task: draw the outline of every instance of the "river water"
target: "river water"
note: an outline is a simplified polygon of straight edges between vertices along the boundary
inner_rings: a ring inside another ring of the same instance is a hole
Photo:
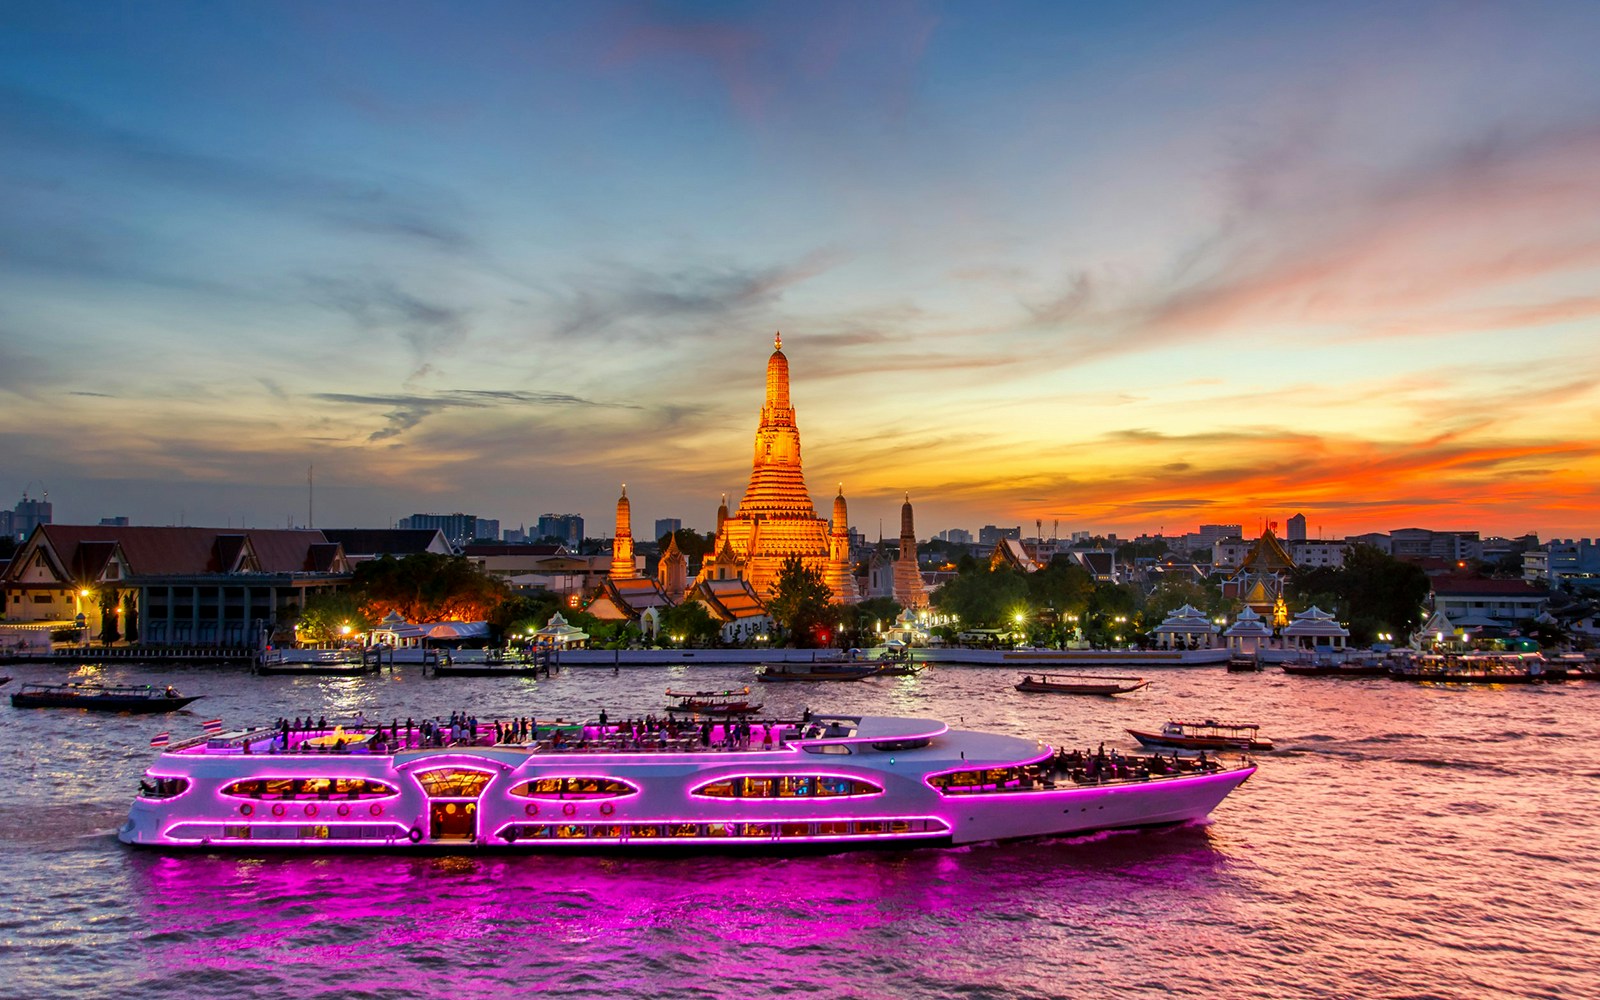
[[[1299,678],[1210,668],[1154,670],[1149,690],[1117,699],[1017,694],[1010,670],[937,665],[918,677],[823,685],[755,685],[772,716],[813,710],[941,717],[952,725],[1040,737],[1070,746],[1131,745],[1122,730],[1195,715],[1257,721],[1280,749],[1201,826],[1030,843],[793,858],[444,857],[167,855],[122,847],[115,837],[159,730],[183,739],[217,716],[230,725],[305,714],[430,717],[463,708],[481,717],[659,713],[666,687],[718,688],[750,682],[751,667],[571,668],[550,679],[430,679],[414,667],[362,679],[256,677],[239,670],[123,666],[77,670],[79,679],[167,684],[205,696],[188,711],[154,718],[1,707],[0,995],[37,1000],[110,996],[272,998],[746,997],[953,997],[1456,998],[1600,996],[1600,732],[1600,682],[1508,688],[1429,687],[1374,679]],[[6,689],[64,673],[25,665]]]

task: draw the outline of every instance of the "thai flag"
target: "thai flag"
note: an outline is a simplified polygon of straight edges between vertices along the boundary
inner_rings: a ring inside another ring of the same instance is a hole
[[[220,732],[223,727],[221,718],[204,721],[202,725],[206,733],[213,734]]]
[[[160,747],[168,745],[170,738],[170,732],[162,732],[153,737],[150,742],[150,747]]]

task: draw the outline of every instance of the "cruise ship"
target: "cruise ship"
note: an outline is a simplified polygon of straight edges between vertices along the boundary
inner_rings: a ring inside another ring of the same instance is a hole
[[[483,723],[461,719],[448,724],[300,728],[294,725],[216,733],[169,746],[147,770],[119,837],[125,843],[165,849],[243,850],[376,848],[398,851],[648,851],[654,849],[788,851],[956,845],[1173,824],[1202,819],[1256,770],[1248,757],[1228,763],[1066,753],[1036,740],[950,728],[934,719],[828,715],[795,722],[739,722]]]

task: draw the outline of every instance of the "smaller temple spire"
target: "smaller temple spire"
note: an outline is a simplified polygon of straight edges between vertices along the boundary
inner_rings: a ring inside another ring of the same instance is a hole
[[[780,351],[782,350],[781,331],[775,332],[774,345],[774,349]]]

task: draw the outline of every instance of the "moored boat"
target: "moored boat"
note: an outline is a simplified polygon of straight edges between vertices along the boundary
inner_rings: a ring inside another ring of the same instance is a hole
[[[1032,693],[1053,693],[1108,696],[1136,691],[1148,686],[1149,681],[1143,678],[1130,676],[1077,674],[1026,674],[1014,686],[1016,691]]]
[[[380,654],[356,649],[334,650],[292,650],[266,650],[254,664],[254,672],[264,675],[352,676],[375,672],[381,669],[382,661]]]
[[[1415,654],[1397,660],[1387,671],[1391,679],[1405,681],[1465,684],[1527,684],[1566,680],[1568,674],[1564,670],[1558,673],[1547,671],[1545,658],[1539,653],[1469,653],[1455,654]]]
[[[827,662],[811,663],[770,663],[759,666],[756,673],[757,680],[763,682],[810,682],[833,681],[860,681],[880,674],[878,665],[869,663]]]
[[[83,683],[46,684],[26,684],[10,697],[12,705],[18,708],[40,708],[55,707],[131,713],[164,713],[182,708],[202,696],[181,696],[172,686],[136,685],[115,686]]]
[[[951,729],[934,719],[830,715],[789,722],[582,725],[574,734],[496,741],[509,730],[497,724],[421,732],[346,727],[338,732],[338,753],[315,746],[329,734],[282,727],[241,730],[196,738],[167,748],[147,769],[119,837],[125,844],[209,850],[331,849],[577,851],[794,851],[965,844],[1181,823],[1203,818],[1256,770],[1250,762],[1173,767],[1152,760],[1109,771],[1063,770],[1054,747],[1029,738]]]
[[[1257,724],[1224,722],[1207,719],[1202,721],[1168,721],[1158,733],[1131,729],[1126,731],[1145,747],[1186,750],[1266,752],[1273,749],[1272,741],[1259,738]]]

